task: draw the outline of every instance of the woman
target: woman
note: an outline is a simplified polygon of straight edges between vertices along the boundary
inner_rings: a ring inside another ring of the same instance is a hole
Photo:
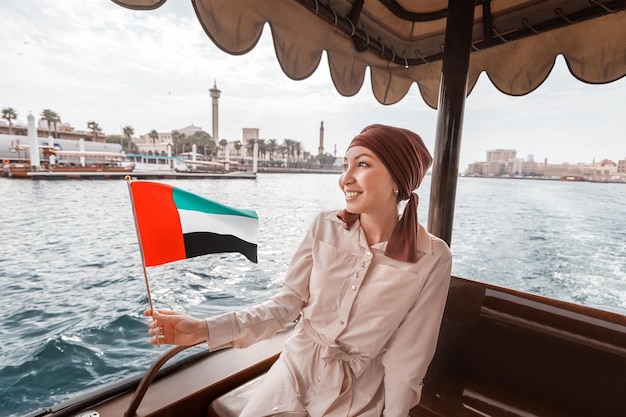
[[[227,346],[245,347],[273,335],[299,318],[295,334],[288,339],[278,360],[267,373],[263,383],[243,411],[242,416],[370,416],[403,417],[420,401],[422,381],[434,353],[450,280],[451,254],[445,242],[431,235],[417,221],[418,196],[414,193],[433,160],[420,137],[408,130],[383,125],[370,125],[354,138],[347,150],[339,185],[345,196],[345,210],[319,213],[292,259],[280,293],[264,303],[204,320],[173,312],[155,311],[149,326],[152,343],[193,344],[206,340],[211,349]],[[398,217],[398,203],[408,199],[402,217]]]

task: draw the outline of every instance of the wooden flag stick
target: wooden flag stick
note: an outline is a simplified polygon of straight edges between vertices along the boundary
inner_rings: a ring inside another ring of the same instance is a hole
[[[141,237],[138,226],[133,195],[131,187],[131,177],[127,175],[125,179],[127,183],[129,191],[135,226],[140,253],[142,264],[145,285],[146,287],[150,310],[153,318],[154,310],[151,295],[147,273],[147,269],[145,265],[145,261]],[[159,339],[163,337],[159,334],[157,337],[157,346],[160,346]]]

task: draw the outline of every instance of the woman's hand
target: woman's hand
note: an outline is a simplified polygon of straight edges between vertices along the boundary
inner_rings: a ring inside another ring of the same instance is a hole
[[[198,319],[188,315],[166,310],[145,310],[144,316],[152,316],[153,320],[148,323],[149,330],[148,332],[151,336],[151,343],[156,345],[165,344],[172,344],[182,346],[190,346],[204,341],[208,341],[208,328],[205,320]]]

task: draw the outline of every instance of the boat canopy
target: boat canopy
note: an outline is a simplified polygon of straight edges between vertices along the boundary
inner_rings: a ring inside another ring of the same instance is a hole
[[[392,104],[401,100],[415,82],[426,103],[435,109],[438,105],[447,20],[450,10],[448,0],[266,0],[260,1],[238,0],[192,0],[197,15],[208,36],[223,50],[232,54],[245,54],[255,47],[267,22],[271,30],[277,58],[285,74],[295,80],[307,78],[318,68],[323,51],[326,51],[332,80],[338,92],[346,96],[355,95],[363,85],[366,68],[370,68],[372,90],[378,101],[384,104]],[[559,54],[563,56],[573,76],[587,83],[608,83],[626,75],[626,1],[590,0],[479,0],[474,2],[467,94],[471,91],[481,73],[485,72],[496,88],[509,95],[525,95],[540,86],[550,73]],[[135,9],[155,9],[167,0],[112,0],[121,5]]]
[[[346,96],[353,96],[361,89],[368,67],[374,96],[381,104],[392,104],[401,100],[415,82],[426,104],[438,110],[428,220],[428,231],[450,243],[451,239],[465,101],[481,73],[485,72],[497,89],[509,95],[524,95],[534,90],[544,82],[553,68],[558,55],[562,55],[574,77],[588,83],[608,83],[623,77],[626,71],[626,0],[348,0],[191,0],[203,29],[217,46],[230,54],[244,54],[252,50],[259,40],[266,23],[271,30],[276,56],[285,74],[295,80],[305,79],[315,72],[325,50],[332,80],[338,92]],[[156,9],[167,0],[111,0],[130,9]]]
[[[210,161],[196,160],[183,160],[184,163],[188,165],[210,166],[223,167],[223,164],[219,162]]]

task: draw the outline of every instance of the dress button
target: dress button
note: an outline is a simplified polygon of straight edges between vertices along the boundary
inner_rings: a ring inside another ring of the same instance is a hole
[[[366,254],[369,258],[372,254],[371,253],[371,252],[368,251]]]
[[[321,382],[321,376],[318,376],[317,378],[318,382]]]
[[[345,323],[344,320],[340,320],[340,324],[343,325]]]
[[[354,292],[356,290],[356,286],[354,285],[353,284],[351,288]]]
[[[273,406],[272,411],[278,411],[278,407],[274,407]]]

